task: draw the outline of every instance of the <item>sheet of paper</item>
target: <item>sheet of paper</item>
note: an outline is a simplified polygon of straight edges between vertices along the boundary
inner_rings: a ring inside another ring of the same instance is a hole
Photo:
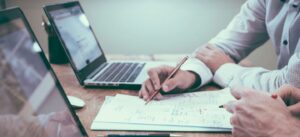
[[[121,123],[115,123],[107,122],[93,121],[93,122],[90,128],[92,129],[90,130],[118,130],[137,131],[177,131],[202,132],[226,132],[231,132],[231,128],[213,128],[188,126],[179,126],[161,125],[145,124],[141,124]],[[102,107],[109,106],[113,98],[113,96],[106,96],[105,101]]]
[[[223,109],[218,108],[218,106],[225,103],[230,100],[233,100],[228,90],[226,89],[221,91],[215,92],[198,92],[182,94],[174,95],[167,96],[164,100],[158,101],[153,101],[146,105],[144,101],[135,96],[131,96],[118,94],[118,95],[110,100],[109,104],[104,103],[94,122],[115,123],[140,124],[156,125],[173,126],[192,126],[203,127],[226,128],[232,128],[229,122],[230,114]]]

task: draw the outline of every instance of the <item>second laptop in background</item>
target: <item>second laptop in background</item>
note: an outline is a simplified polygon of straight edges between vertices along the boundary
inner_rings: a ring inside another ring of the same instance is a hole
[[[108,62],[100,45],[79,2],[75,1],[76,2],[72,2],[50,5],[44,6],[44,10],[53,28],[58,36],[65,51],[72,67],[80,84],[88,87],[92,86],[107,87],[114,87],[128,89],[136,89],[140,88],[141,84],[148,78],[147,71],[150,68],[158,66],[164,64],[174,64],[170,62],[156,62],[148,61],[150,62],[130,61],[116,61]]]

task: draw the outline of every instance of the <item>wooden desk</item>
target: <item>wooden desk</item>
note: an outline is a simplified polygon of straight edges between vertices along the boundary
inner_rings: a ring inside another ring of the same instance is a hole
[[[70,66],[68,65],[57,65],[51,64],[62,85],[67,94],[79,97],[85,101],[86,105],[83,109],[76,111],[79,117],[89,136],[94,137],[101,134],[101,135],[113,133],[122,134],[133,134],[137,132],[121,131],[91,131],[90,126],[93,120],[97,114],[101,106],[104,101],[105,96],[113,96],[117,94],[124,94],[137,95],[137,91],[123,90],[119,90],[97,89],[86,89],[80,86]],[[119,60],[171,60],[175,61],[184,55],[141,55],[142,56],[136,55],[125,56],[123,55],[111,55],[106,57],[110,60],[118,59]],[[185,137],[231,137],[231,134],[227,133],[215,134],[217,133],[197,133],[179,132],[175,134],[179,134]],[[203,90],[211,90],[216,88],[210,85],[210,86],[203,87]],[[140,133],[154,133],[152,132],[139,132]]]

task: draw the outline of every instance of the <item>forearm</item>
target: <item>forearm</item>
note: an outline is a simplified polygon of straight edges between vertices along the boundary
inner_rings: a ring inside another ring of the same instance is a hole
[[[240,86],[244,86],[257,89],[259,90],[270,91],[270,92],[275,91],[280,87],[285,84],[288,84],[299,88],[300,86],[300,55],[299,53],[295,53],[290,59],[287,66],[279,70],[269,70],[259,67],[243,67],[236,64],[225,64],[220,67],[216,72],[213,79],[216,83],[223,87],[239,85]]]
[[[276,70],[272,71],[257,67],[247,68],[249,67],[243,67],[236,64],[225,64],[218,69],[213,78],[213,81],[223,87],[234,86],[242,86],[252,88],[259,90],[268,91],[274,91],[282,85],[287,83],[286,79],[285,78],[285,70]]]
[[[260,46],[269,39],[265,23],[265,19],[266,13],[265,9],[266,5],[265,1],[253,0],[247,0],[242,7],[240,12],[236,15],[227,27],[227,28],[222,31],[214,38],[209,41],[209,43],[214,45],[218,47],[223,50],[226,54],[230,55],[236,62],[238,62],[245,57],[255,49]]]

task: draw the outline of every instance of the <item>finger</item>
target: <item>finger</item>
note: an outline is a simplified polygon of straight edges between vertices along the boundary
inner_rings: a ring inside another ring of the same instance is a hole
[[[223,105],[226,110],[231,113],[235,113],[237,103],[239,102],[237,101],[229,101],[229,102],[224,105]]]
[[[179,80],[175,78],[174,78],[167,80],[162,86],[162,88],[164,92],[168,92],[174,89],[178,86],[178,82]]]
[[[279,95],[284,102],[287,106],[292,105],[298,103],[300,100],[300,89],[297,88],[293,86],[289,85],[285,85],[281,87],[280,87],[276,93],[277,94]]]
[[[213,45],[210,44],[206,46],[207,49],[214,50],[219,49],[217,48]]]
[[[162,100],[163,98],[164,97],[160,94],[162,93],[158,93],[154,99],[157,100]]]
[[[142,97],[145,101],[149,96],[149,94],[146,88],[147,87],[143,87],[144,89],[145,90],[141,91],[141,99]]]
[[[202,54],[197,54],[196,57],[197,58],[203,62],[205,63],[209,61],[208,60],[207,56],[206,56]]]
[[[250,88],[246,87],[237,86],[234,86],[230,87],[231,94],[237,99],[239,100],[240,99],[247,96],[254,95],[253,93],[257,93],[264,94],[268,95],[266,94],[268,93],[262,92],[257,91],[257,92]]]
[[[201,54],[208,55],[208,53],[209,53],[212,51],[205,46],[203,47],[202,47],[198,50],[196,52],[197,54]]]
[[[143,99],[145,100],[148,100],[152,96],[152,94],[154,94],[156,92],[156,90],[152,90],[150,89],[151,87],[148,86],[146,86],[148,92],[148,97],[144,97]],[[155,95],[155,97],[153,99],[155,99],[155,100],[160,100],[163,99],[163,96],[159,93],[157,95]],[[152,87],[153,88],[153,87]]]
[[[207,47],[207,49],[217,51],[224,53],[223,50],[222,50],[219,48],[213,45],[209,44]]]
[[[300,89],[294,88],[294,90],[293,90],[291,95],[291,99],[289,103],[291,103],[289,105],[295,104],[299,102],[300,102]]]
[[[138,95],[139,95],[140,98],[143,98],[143,95],[148,93],[145,87],[146,81],[142,84],[142,85]]]
[[[161,69],[157,68],[153,69],[150,69],[148,72],[149,77],[151,80],[152,84],[153,84],[155,89],[158,90],[160,87],[160,83],[159,74],[161,73]]]
[[[154,88],[150,79],[148,79],[145,83],[145,88],[148,94],[145,94],[143,97],[144,100],[146,100],[155,92]]]
[[[147,88],[146,87],[149,82],[146,82],[151,80],[147,79],[144,83],[140,91],[140,98],[143,98],[144,100],[148,98],[149,96],[149,92]]]
[[[235,87],[230,87],[231,95],[234,97],[239,100],[239,98],[240,100],[243,93],[244,89],[242,87],[234,86]]]
[[[146,82],[145,86],[149,94],[151,94],[155,92],[156,91],[152,82],[150,82],[152,81],[148,79]]]
[[[295,116],[299,117],[300,115],[300,103],[299,103],[292,105],[288,107],[288,110]]]
[[[230,123],[233,127],[234,126],[238,125],[239,121],[238,123],[238,119],[237,114],[233,114],[230,118]]]
[[[285,85],[281,86],[277,91],[276,94],[282,98],[286,103],[290,97],[292,89],[293,88],[289,85]]]
[[[166,65],[163,65],[163,66],[159,68],[161,72],[160,74],[162,74],[167,75],[171,73],[175,67]]]
[[[144,89],[144,83],[141,88],[142,89],[140,89],[138,94],[139,98],[142,98],[142,93]]]
[[[157,90],[154,89],[154,87],[150,81],[147,85],[146,83],[146,88],[149,94],[148,93],[148,97],[149,97],[157,91]],[[163,98],[161,94],[159,93],[153,98],[156,100],[161,100]]]
[[[212,52],[213,50],[209,48],[207,46],[205,47],[200,51],[203,53],[208,54]]]

